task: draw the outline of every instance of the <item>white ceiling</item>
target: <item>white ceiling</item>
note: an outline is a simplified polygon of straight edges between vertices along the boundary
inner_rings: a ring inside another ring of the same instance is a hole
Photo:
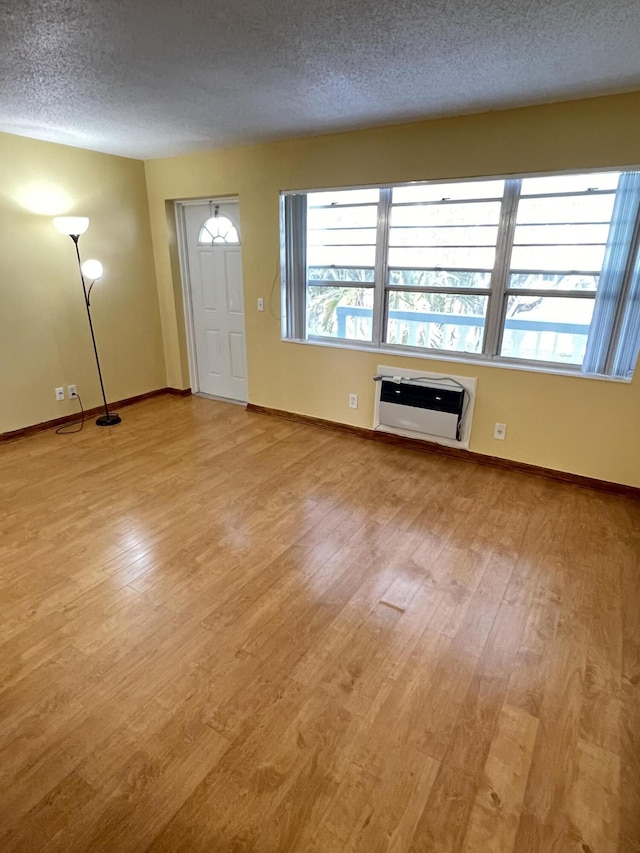
[[[446,115],[640,89],[640,8],[638,0],[366,0],[208,0],[2,0],[0,7],[0,130],[137,158],[167,156],[212,147],[370,126],[424,117]]]

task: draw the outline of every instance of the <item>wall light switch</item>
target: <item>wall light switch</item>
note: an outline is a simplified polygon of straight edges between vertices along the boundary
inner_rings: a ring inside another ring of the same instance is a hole
[[[264,311],[264,299],[262,298],[258,298],[257,301],[257,309],[260,313]]]

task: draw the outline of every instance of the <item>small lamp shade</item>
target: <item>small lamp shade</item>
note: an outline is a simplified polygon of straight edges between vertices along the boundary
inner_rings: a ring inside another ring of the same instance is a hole
[[[103,274],[103,265],[98,259],[89,259],[82,263],[81,270],[85,277],[91,281],[95,281],[101,278]]]
[[[85,217],[55,217],[53,221],[56,228],[63,234],[77,236],[85,233],[89,225],[89,218]]]

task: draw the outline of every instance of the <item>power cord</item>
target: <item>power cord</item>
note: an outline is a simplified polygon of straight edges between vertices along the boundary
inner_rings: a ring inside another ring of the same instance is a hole
[[[440,377],[438,378],[430,376],[408,376],[385,374],[378,374],[372,378],[375,382],[384,380],[391,381],[398,383],[402,382],[413,383],[427,382],[430,385],[434,385],[447,383],[451,383],[461,388],[466,387],[452,377]]]
[[[276,313],[273,308],[272,302],[276,284],[280,276],[280,261],[279,257],[276,266],[276,270],[269,295],[268,302],[269,311],[274,318],[281,321],[281,315]]]
[[[79,402],[81,413],[81,420],[78,422],[73,422],[70,424],[66,424],[56,429],[54,433],[61,435],[73,434],[81,432],[83,428],[85,420],[85,415],[80,396],[76,391],[75,396]],[[72,429],[71,427],[77,427]]]
[[[471,396],[468,390],[463,385],[463,391],[463,409],[458,421],[456,432],[456,439],[460,442],[462,439],[462,435],[464,422],[470,402]]]

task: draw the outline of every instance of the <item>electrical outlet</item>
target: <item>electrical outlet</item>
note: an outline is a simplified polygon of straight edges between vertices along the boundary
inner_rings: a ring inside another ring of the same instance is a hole
[[[56,387],[55,390],[55,397],[57,401],[61,401],[65,399],[64,388],[65,387]]]
[[[76,385],[67,385],[67,390],[69,398],[73,399],[77,397],[77,392]]]
[[[500,440],[504,440],[506,436],[507,425],[503,423],[496,423],[494,429],[494,439]]]
[[[258,298],[257,301],[257,309],[260,313],[264,311],[264,299],[262,298]]]
[[[358,407],[358,395],[353,393],[352,392],[349,396],[348,401],[349,407],[353,409],[357,409]]]

